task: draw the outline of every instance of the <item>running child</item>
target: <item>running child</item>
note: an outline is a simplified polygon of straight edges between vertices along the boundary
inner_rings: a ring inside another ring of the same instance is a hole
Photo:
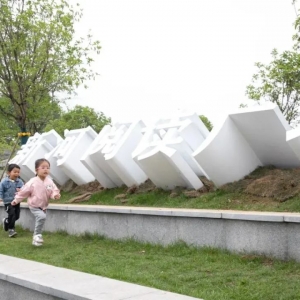
[[[14,199],[17,192],[21,189],[24,184],[22,180],[19,178],[20,172],[20,167],[16,164],[9,164],[7,170],[7,176],[1,181],[0,186],[0,200],[2,200],[4,204],[5,210],[9,216],[3,219],[3,229],[8,232],[8,237],[13,237],[18,234],[15,230],[15,222],[19,219],[20,215],[20,204],[15,205],[11,205],[11,203]]]
[[[36,177],[31,178],[17,194],[11,204],[14,206],[18,205],[20,202],[26,198],[28,198],[27,202],[29,206],[30,212],[34,215],[35,219],[35,227],[34,231],[32,244],[35,246],[41,246],[43,243],[42,231],[45,223],[46,217],[46,211],[49,203],[49,199],[60,199],[60,191],[50,177],[48,177],[50,169],[50,164],[48,160],[42,158],[35,161]]]

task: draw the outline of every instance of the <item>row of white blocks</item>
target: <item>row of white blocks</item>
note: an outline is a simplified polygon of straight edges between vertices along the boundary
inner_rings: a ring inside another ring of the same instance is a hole
[[[26,181],[35,175],[34,161],[38,158],[47,158],[51,164],[51,175],[56,182],[62,185],[69,179],[80,185],[96,180],[104,187],[111,188],[123,185],[130,186],[141,184],[149,178],[158,187],[165,189],[172,189],[177,186],[198,189],[204,186],[198,176],[204,176],[213,181],[217,186],[243,178],[257,167],[265,165],[273,165],[284,168],[300,167],[300,133],[299,129],[292,130],[276,105],[270,105],[266,107],[257,107],[250,109],[244,109],[227,116],[222,124],[210,133],[200,119],[196,113],[188,114],[183,113],[175,118],[158,120],[153,126],[147,127],[142,121],[126,124],[106,125],[98,135],[91,127],[74,130],[65,130],[65,139],[61,138],[54,130],[41,134],[37,133],[32,137],[27,142],[10,162],[19,164],[21,168],[21,176]]]

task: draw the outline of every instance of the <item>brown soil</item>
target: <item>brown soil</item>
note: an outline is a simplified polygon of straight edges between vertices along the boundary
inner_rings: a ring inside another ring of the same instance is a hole
[[[104,189],[98,181],[95,181],[82,185],[79,186],[70,179],[64,184],[64,185],[60,187],[60,190],[63,191],[67,192],[71,192],[71,191],[76,194],[83,194],[87,192],[94,193],[102,191]]]
[[[296,195],[300,192],[300,169],[292,169],[288,170],[282,169],[278,169],[270,166],[268,167],[260,167],[243,179],[235,182],[224,185],[220,189],[225,191],[243,193],[245,198],[246,198],[251,202],[261,202],[278,201],[283,202]],[[96,193],[105,189],[96,181],[84,185],[78,186],[70,180],[63,186],[59,188],[64,191],[71,191],[79,195],[87,193]],[[175,197],[183,193],[189,197],[198,197],[202,194],[212,192],[216,189],[212,182],[203,177],[201,177],[204,187],[196,191],[190,191],[179,187],[169,192],[171,197]],[[133,194],[146,193],[157,189],[153,183],[149,179],[139,186],[133,186],[129,188],[124,187],[125,194]],[[122,200],[126,197],[122,196]],[[236,200],[232,199],[232,201],[240,201]]]
[[[256,196],[266,198],[271,198],[281,202],[285,201],[297,195],[300,191],[300,169],[277,169],[271,166],[267,167],[261,167],[257,169],[242,180],[225,185],[221,187],[221,189],[232,192],[239,192],[244,193],[250,196]]]
[[[156,187],[150,179],[147,180],[139,186],[138,187],[138,188],[135,193],[145,193],[153,191],[157,188]]]

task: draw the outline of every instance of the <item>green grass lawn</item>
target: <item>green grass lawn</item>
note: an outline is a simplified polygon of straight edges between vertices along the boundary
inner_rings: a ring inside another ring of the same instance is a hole
[[[180,244],[167,247],[158,246],[130,241],[113,241],[97,236],[88,235],[82,236],[71,236],[64,233],[44,233],[45,243],[43,247],[35,247],[31,245],[32,233],[21,229],[17,228],[19,235],[15,238],[9,239],[6,232],[0,230],[0,253],[53,265],[103,276],[169,291],[207,300],[259,300],[263,299],[278,300],[293,300],[300,299],[300,264],[293,262],[283,262],[253,255],[235,255],[228,252],[206,248],[199,249]]]
[[[0,229],[0,253],[94,274],[187,295],[208,300],[295,300],[300,299],[300,264],[292,261],[285,262],[255,255],[238,255],[210,248],[194,248],[181,244],[165,247],[139,243],[131,240],[123,241],[114,241],[94,235],[72,236],[62,233],[44,233],[45,245],[39,249],[31,245],[32,234],[28,231],[18,228],[19,235],[14,239],[7,238],[7,234]],[[123,203],[114,197],[127,191],[126,187],[101,191],[95,194],[87,201],[80,204],[179,208],[248,210],[262,211],[300,212],[300,197],[296,196],[283,202],[268,198],[251,196],[243,193],[238,189],[229,191],[222,189],[204,194],[197,198],[189,198],[181,193],[176,197],[170,197],[171,192],[157,189],[150,192],[127,195],[127,202]],[[60,201],[50,201],[54,203],[66,203],[77,194],[63,192]]]
[[[172,198],[170,196],[170,191],[157,190],[146,193],[127,195],[127,202],[122,204],[120,200],[114,198],[116,195],[125,193],[127,188],[117,188],[115,189],[106,190],[92,195],[90,200],[83,202],[80,204],[102,205],[137,206],[157,207],[180,208],[209,209],[246,210],[245,211],[253,210],[256,211],[293,212],[300,212],[300,197],[298,196],[291,198],[284,202],[280,202],[274,199],[251,196],[238,192],[230,192],[223,190],[218,190],[214,192],[207,193],[197,198],[188,198],[181,193],[178,197]],[[52,201],[52,203],[68,203],[69,199],[75,196],[73,193],[63,193],[60,201]]]

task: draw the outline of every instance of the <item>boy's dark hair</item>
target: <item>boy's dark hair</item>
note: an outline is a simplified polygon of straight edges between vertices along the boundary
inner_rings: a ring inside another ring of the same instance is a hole
[[[35,161],[35,169],[37,169],[43,162],[47,162],[49,165],[50,168],[50,163],[47,159],[41,158],[43,159],[39,159]]]
[[[20,169],[20,166],[16,164],[9,164],[7,168],[7,172],[11,172],[14,168]]]

